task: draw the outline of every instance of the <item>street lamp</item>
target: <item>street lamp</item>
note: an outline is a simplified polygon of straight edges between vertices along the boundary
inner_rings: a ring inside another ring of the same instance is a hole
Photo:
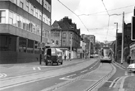
[[[44,6],[43,8],[44,2],[44,0],[42,0],[42,6],[41,15],[42,13],[41,18],[41,32],[40,45],[40,54],[39,63],[41,66],[42,62],[42,49],[43,45],[42,41],[43,31],[43,10]]]
[[[115,61],[117,61],[117,39],[118,27],[118,23],[117,22],[113,23],[116,24],[116,37],[115,50]]]
[[[72,37],[73,37],[71,32],[71,40],[70,51],[70,61],[71,59],[72,54],[71,56],[72,53]]]

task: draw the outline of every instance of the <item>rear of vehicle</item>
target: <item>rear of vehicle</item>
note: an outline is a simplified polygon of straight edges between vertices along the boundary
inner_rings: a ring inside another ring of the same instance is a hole
[[[135,72],[135,63],[131,63],[133,64],[129,64],[128,68],[127,66],[128,72]]]
[[[45,54],[46,52],[45,56],[44,61],[46,65],[50,64],[54,65],[52,64],[55,63],[58,65],[59,63],[62,64],[63,64],[62,56],[62,52],[60,55],[60,52],[57,51],[56,48],[50,48],[46,49],[46,50]]]
[[[103,48],[101,51],[100,62],[102,62],[111,63],[112,61],[112,55],[111,50],[107,47],[108,48]]]

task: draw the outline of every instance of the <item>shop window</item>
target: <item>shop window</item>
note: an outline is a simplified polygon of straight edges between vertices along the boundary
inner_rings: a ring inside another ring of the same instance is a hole
[[[25,38],[21,38],[20,36],[19,41],[19,52],[26,52],[26,39]]]
[[[6,14],[5,10],[0,10],[0,23],[6,23]]]

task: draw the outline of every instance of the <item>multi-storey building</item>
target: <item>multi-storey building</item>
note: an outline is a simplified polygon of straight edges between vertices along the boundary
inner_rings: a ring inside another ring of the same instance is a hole
[[[67,17],[64,17],[63,19],[59,21],[55,21],[52,26],[51,35],[52,39],[54,42],[56,47],[68,49],[68,50],[73,52],[72,55],[73,59],[75,56],[73,55],[76,55],[77,48],[81,47],[80,46],[80,38],[81,40],[80,33],[80,29],[77,29],[76,24],[72,23],[72,20]]]
[[[86,53],[89,54],[87,53],[91,54],[89,53],[93,54],[95,50],[95,36],[93,35],[88,35],[82,34],[82,37],[83,39],[86,43]]]
[[[39,55],[39,48],[37,47],[38,43],[43,42],[41,43],[46,43],[47,40],[49,36],[50,31],[51,17],[51,0],[0,0],[0,63],[9,63],[26,62],[35,61],[38,59]]]

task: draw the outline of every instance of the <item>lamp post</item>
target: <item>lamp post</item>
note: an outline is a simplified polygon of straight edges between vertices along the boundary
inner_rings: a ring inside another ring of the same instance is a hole
[[[72,37],[73,37],[71,32],[71,40],[70,51],[70,60],[71,62],[71,58],[72,54],[71,56],[72,52]]]
[[[117,61],[117,39],[118,27],[118,23],[117,22],[113,23],[116,24],[116,37],[115,50],[115,61]]]
[[[44,4],[44,0],[42,0],[42,6],[41,15],[42,13],[41,18],[41,32],[40,45],[40,56],[39,63],[41,66],[42,62],[42,46],[43,48],[42,42],[43,30],[43,10],[44,6],[43,8]]]

